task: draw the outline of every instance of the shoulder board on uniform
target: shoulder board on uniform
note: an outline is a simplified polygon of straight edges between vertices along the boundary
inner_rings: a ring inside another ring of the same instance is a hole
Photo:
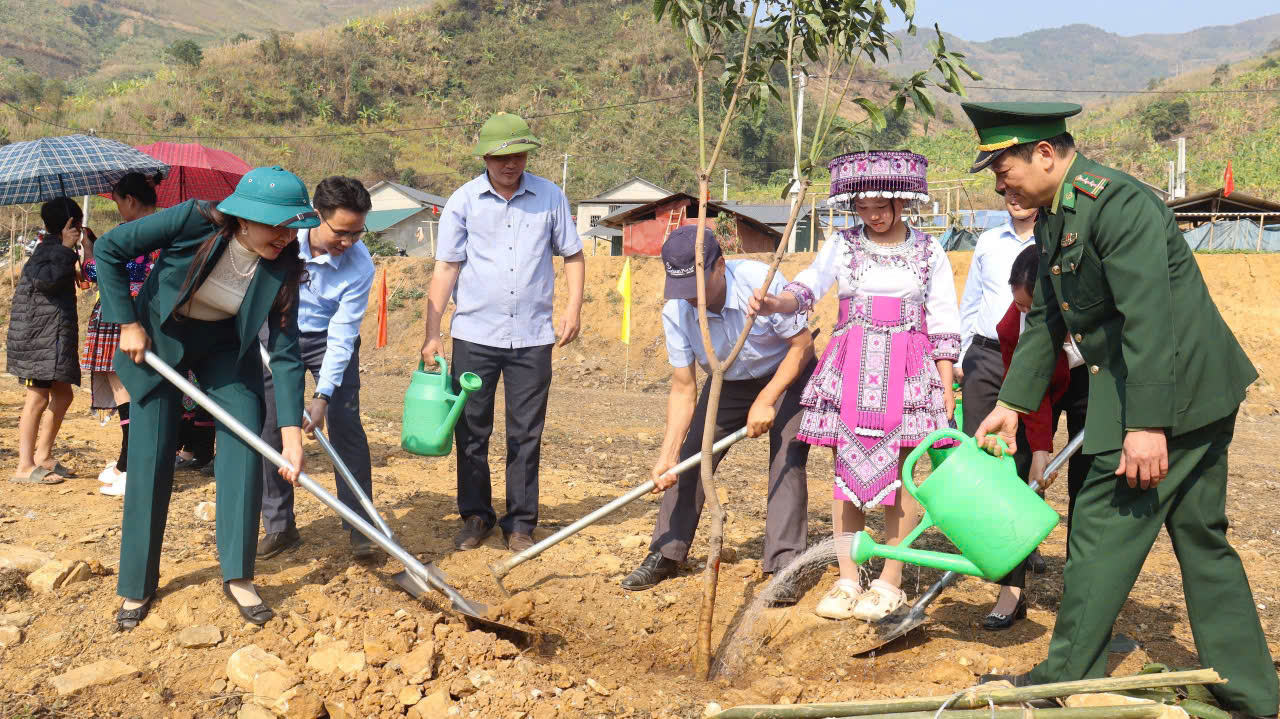
[[[1082,172],[1073,179],[1072,185],[1081,192],[1091,197],[1096,199],[1102,192],[1109,183],[1110,179],[1086,172]]]

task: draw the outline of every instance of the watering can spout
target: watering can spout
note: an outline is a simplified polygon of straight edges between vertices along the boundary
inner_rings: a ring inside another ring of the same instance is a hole
[[[452,450],[453,430],[469,395],[481,387],[482,381],[475,373],[465,372],[458,379],[460,394],[452,393],[452,379],[445,359],[437,355],[436,360],[440,368],[440,372],[425,372],[425,362],[420,362],[405,396],[401,445],[406,451],[423,456],[447,456]]]
[[[855,562],[862,564],[874,557],[880,557],[917,565],[974,576],[985,577],[984,572],[975,564],[961,555],[910,548],[876,543],[866,531],[860,531],[854,537],[851,549],[851,557]]]

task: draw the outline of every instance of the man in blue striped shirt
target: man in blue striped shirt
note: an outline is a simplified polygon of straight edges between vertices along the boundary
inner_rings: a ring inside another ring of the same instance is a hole
[[[365,230],[365,218],[371,207],[371,197],[359,180],[335,175],[321,181],[314,191],[313,204],[323,220],[317,228],[299,231],[300,254],[306,263],[307,279],[299,288],[298,321],[303,362],[316,379],[316,390],[307,412],[304,431],[324,430],[327,421],[332,430],[329,436],[338,454],[368,497],[371,493],[371,461],[367,438],[360,417],[359,390],[360,327],[366,311],[375,271],[369,251],[360,240]],[[293,486],[280,477],[274,466],[264,460],[262,515],[266,537],[258,544],[258,557],[271,558],[302,542],[295,521]],[[272,380],[266,377],[266,409],[262,438],[279,450],[282,438],[276,420]],[[350,533],[353,554],[358,561],[376,557],[374,544],[344,521],[342,527]],[[337,498],[367,521],[372,521],[344,480],[337,482]]]
[[[452,193],[441,214],[435,264],[429,291],[423,359],[430,366],[444,350],[441,320],[451,295],[456,305],[449,330],[454,343],[451,370],[454,380],[467,371],[479,375],[484,385],[470,397],[454,430],[457,447],[458,510],[464,523],[454,545],[463,551],[478,547],[498,524],[510,550],[519,551],[532,546],[532,533],[537,521],[540,448],[551,379],[552,347],[570,344],[578,336],[585,277],[585,259],[564,192],[552,182],[525,171],[528,152],[541,146],[521,117],[499,112],[484,123],[474,155],[482,157],[487,170]],[[488,447],[494,420],[495,391],[500,375],[505,387],[507,449],[505,514],[499,521],[492,503]],[[556,255],[563,257],[568,296],[557,339],[552,316]]]

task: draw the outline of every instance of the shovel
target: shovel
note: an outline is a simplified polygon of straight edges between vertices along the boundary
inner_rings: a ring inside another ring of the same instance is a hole
[[[871,623],[871,633],[858,642],[853,653],[855,656],[875,650],[909,633],[926,622],[925,611],[945,589],[955,583],[961,575],[953,571],[948,571],[936,582],[906,611],[900,609],[881,619]],[[1051,459],[1044,472],[1046,476],[1058,471],[1067,460],[1079,450],[1084,440],[1084,432],[1081,431],[1061,450]],[[1032,483],[1031,490],[1038,490],[1038,483]]]
[[[448,584],[443,574],[429,563],[424,565],[392,540],[362,518],[304,473],[299,473],[298,480],[300,485],[337,513],[358,531],[404,565],[416,591],[402,584],[415,598],[420,598],[428,588],[438,591],[449,599],[453,610],[482,625],[495,626],[522,635],[528,635],[527,631],[494,622],[486,617],[488,609],[484,604],[470,601]],[[279,467],[291,466],[284,457],[151,351],[145,353],[145,362],[191,398],[242,440],[269,461]]]
[[[519,565],[536,557],[550,548],[643,496],[652,492],[655,487],[655,481],[649,480],[525,550],[502,561],[488,564],[489,568],[498,586],[508,597],[512,594],[503,584],[503,578]],[[712,445],[713,455],[720,453],[747,436],[747,428],[743,427]],[[697,466],[703,454],[699,452],[669,469],[664,475],[678,474]]]

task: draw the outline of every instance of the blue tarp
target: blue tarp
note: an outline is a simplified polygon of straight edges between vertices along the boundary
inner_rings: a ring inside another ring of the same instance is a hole
[[[1220,221],[1204,224],[1183,233],[1192,251],[1217,250],[1246,250],[1272,252],[1280,252],[1280,225],[1264,225],[1260,233],[1257,221],[1245,219],[1228,221]]]

